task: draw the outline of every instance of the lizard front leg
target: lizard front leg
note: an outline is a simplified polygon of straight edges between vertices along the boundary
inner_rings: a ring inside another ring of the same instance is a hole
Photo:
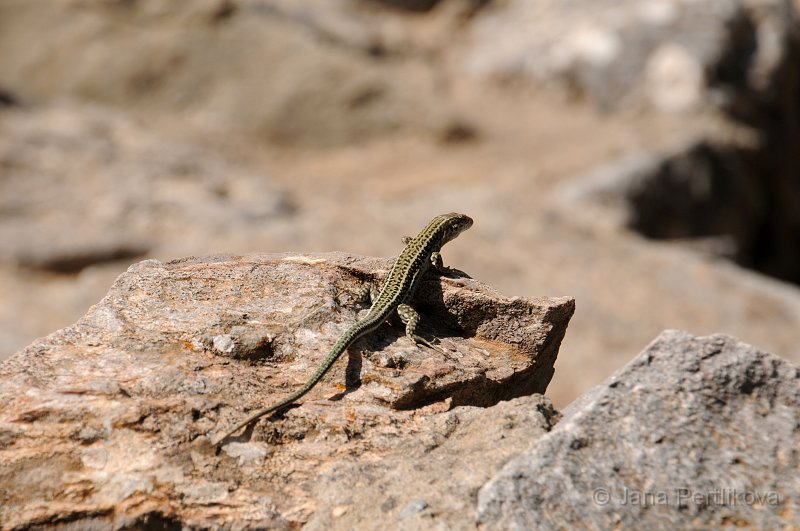
[[[397,308],[397,312],[401,320],[406,326],[406,336],[417,344],[422,344],[445,355],[446,353],[442,349],[434,345],[427,340],[416,334],[416,328],[420,320],[420,316],[409,304],[400,304]]]
[[[455,271],[451,268],[443,265],[442,257],[440,253],[435,251],[436,252],[431,253],[430,258],[431,264],[434,269],[441,274],[449,274]]]

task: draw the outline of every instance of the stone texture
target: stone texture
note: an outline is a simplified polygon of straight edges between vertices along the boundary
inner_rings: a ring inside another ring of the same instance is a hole
[[[313,490],[320,504],[305,526],[309,530],[341,529],[370,529],[431,530],[474,529],[476,510],[475,498],[479,488],[510,459],[535,440],[548,432],[559,417],[546,397],[534,395],[500,403],[487,409],[461,407],[445,413],[421,418],[417,423],[417,434],[413,439],[401,438],[388,442],[392,450],[379,460],[358,458],[344,459],[319,476]]]
[[[649,152],[635,151],[594,169],[562,186],[560,193],[572,207],[608,210],[613,223],[632,229],[649,238],[680,240],[694,239],[713,254],[732,259],[741,265],[796,283],[800,278],[800,252],[794,242],[800,226],[794,219],[800,196],[795,194],[798,174],[793,172],[773,172],[777,160],[786,161],[794,156],[775,144],[768,143],[756,131],[727,124],[725,134],[711,133],[693,134]]]
[[[457,59],[476,27],[515,2],[439,2],[431,10],[412,14],[380,5],[404,3],[342,0],[251,0],[99,2],[81,1],[0,2],[0,126],[3,146],[14,146],[0,164],[1,181],[17,183],[0,191],[0,226],[17,225],[13,246],[5,229],[0,237],[0,359],[81,317],[140,251],[159,259],[224,252],[338,250],[369,255],[397,255],[400,236],[418,229],[433,215],[454,209],[475,217],[475,229],[448,248],[449,261],[509,295],[575,295],[580,302],[548,393],[557,405],[564,405],[635,355],[644,344],[667,326],[702,334],[724,332],[799,362],[800,290],[735,267],[717,255],[737,256],[736,242],[727,237],[647,241],[616,226],[609,229],[582,204],[556,204],[552,192],[559,184],[632,151],[659,158],[664,138],[709,142],[694,135],[708,120],[708,100],[695,112],[635,112],[636,98],[621,98],[618,112],[601,113],[583,100],[570,98],[568,81],[554,94],[535,83],[500,83],[466,74]],[[766,110],[736,104],[737,116],[761,116],[772,132],[744,119],[758,141],[760,162],[749,174],[761,187],[744,202],[770,197],[756,212],[770,213],[765,219],[735,217],[767,259],[757,270],[792,274],[781,256],[796,256],[794,180],[796,73],[792,68],[791,37],[771,48],[787,59],[763,92],[719,101],[748,103],[765,96]],[[640,80],[656,82],[681,70],[696,39],[678,43],[668,38],[653,67],[640,69]],[[730,75],[750,66],[751,31],[745,22],[731,30],[742,36],[723,62]],[[510,35],[484,41],[488,51],[497,51],[507,38],[528,38],[554,11],[527,25],[509,23],[501,29]],[[650,11],[648,21],[684,8],[692,2],[622,3],[616,16],[626,9]],[[96,186],[96,179],[120,172],[120,163],[130,170],[119,196]],[[785,24],[768,14],[754,42]],[[157,172],[144,180],[156,186],[139,195],[135,174]],[[702,191],[675,173],[665,183]],[[185,181],[163,160],[191,170]],[[724,11],[707,19],[716,27],[731,14]],[[604,2],[581,7],[587,14],[610,5]],[[112,216],[121,202],[133,215]],[[674,217],[664,223],[673,230],[686,220]],[[580,23],[581,14],[559,20]],[[114,147],[97,150],[100,139]]]
[[[695,112],[706,102],[742,109],[754,105],[776,86],[774,76],[784,68],[787,57],[787,41],[792,38],[796,16],[791,1],[739,0],[716,0],[703,2],[656,0],[561,2],[554,0],[516,0],[489,7],[480,14],[470,29],[470,43],[462,57],[463,67],[476,75],[498,78],[520,78],[541,85],[557,86],[594,102],[603,108],[618,109],[632,104],[669,112]]]
[[[601,385],[582,396],[565,410],[563,420],[546,436],[540,438],[481,489],[479,496],[479,522],[489,529],[561,529],[565,527],[673,529],[743,527],[758,529],[797,528],[800,524],[800,457],[800,368],[727,336],[694,337],[678,331],[665,331],[635,359]]]
[[[628,153],[607,164],[600,166],[562,186],[559,193],[568,203],[597,211],[607,209],[614,223],[624,226],[652,239],[695,239],[707,242],[717,239],[719,253],[743,263],[748,263],[757,240],[763,236],[758,229],[760,222],[772,214],[763,181],[753,166],[753,132],[729,127],[725,138],[715,138],[707,133],[690,135],[649,152],[639,151]]]
[[[745,145],[712,137],[683,139],[687,151],[657,161],[645,184],[627,194],[633,216],[631,226],[649,237],[705,237],[722,235],[732,241],[731,255],[739,264],[794,283],[800,282],[800,157],[795,147],[800,143],[800,26],[797,8],[788,0],[718,0],[699,2],[656,0],[566,2],[530,0],[517,0],[484,10],[470,29],[472,45],[463,56],[464,67],[482,77],[522,79],[537,86],[553,86],[610,110],[649,109],[671,113],[706,113],[710,122],[724,116],[732,129],[750,128],[750,139]],[[658,157],[658,152],[647,152],[644,157]]]
[[[0,118],[0,166],[5,170],[0,185],[0,260],[12,261],[22,267],[62,273],[74,273],[95,264],[132,258],[156,251],[164,241],[163,235],[170,226],[180,230],[184,243],[194,239],[205,239],[210,231],[229,236],[246,225],[286,216],[292,211],[289,195],[264,176],[191,143],[154,133],[144,124],[112,109],[88,104],[64,104],[58,106],[33,110],[8,110]]]
[[[0,71],[4,71],[4,88],[26,103],[42,103],[64,95],[161,112],[176,113],[197,128],[211,128],[258,137],[264,142],[313,146],[347,145],[404,131],[435,135],[447,133],[451,119],[450,109],[435,100],[443,95],[436,72],[425,62],[425,51],[405,46],[410,40],[404,19],[389,13],[378,16],[359,2],[318,0],[301,3],[283,0],[182,1],[165,4],[157,0],[131,2],[53,2],[0,5],[0,49],[15,51],[0,55]],[[31,27],[38,35],[47,34],[54,47],[31,45]],[[149,31],[130,31],[132,24],[146,25]]]
[[[546,390],[559,346],[574,308],[574,300],[506,298],[464,275],[424,280],[416,306],[426,319],[419,332],[425,336],[437,335],[446,354],[417,347],[404,336],[402,327],[387,327],[357,343],[300,405],[235,437],[216,455],[210,441],[253,409],[284,396],[308,378],[338,336],[357,319],[359,308],[348,305],[348,292],[387,273],[392,261],[333,253],[317,255],[250,255],[181,260],[163,264],[152,259],[135,265],[119,278],[106,297],[74,325],[43,338],[0,364],[0,521],[5,529],[68,525],[97,528],[153,526],[246,529],[295,526],[336,516],[342,522],[363,522],[366,514],[446,526],[450,518],[472,521],[473,512],[460,514],[471,494],[515,452],[521,441],[547,430],[557,416],[545,399],[532,397],[487,410],[477,407]],[[379,502],[364,514],[344,484],[359,492],[370,489],[369,477],[380,478],[387,490],[370,494]],[[461,462],[472,465],[420,497],[432,469],[444,474]],[[497,441],[487,452],[484,440]]]

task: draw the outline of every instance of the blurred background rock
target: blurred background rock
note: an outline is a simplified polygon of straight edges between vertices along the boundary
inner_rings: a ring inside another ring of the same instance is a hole
[[[574,295],[578,308],[562,346],[549,394],[560,407],[631,358],[664,328],[681,328],[696,334],[725,332],[794,361],[800,361],[800,57],[799,2],[788,0],[370,0],[182,0],[0,0],[0,359],[83,315],[128,265],[146,257],[165,259],[222,252],[339,250],[368,255],[395,256],[401,249],[400,237],[418,231],[433,215],[454,210],[471,214],[476,226],[445,249],[445,261],[511,296]]]

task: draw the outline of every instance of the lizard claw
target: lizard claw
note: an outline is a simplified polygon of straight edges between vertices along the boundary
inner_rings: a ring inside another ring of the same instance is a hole
[[[423,345],[444,355],[447,356],[447,352],[440,347],[421,337],[416,335],[410,337],[418,345]],[[441,341],[437,338],[433,338],[437,341]]]

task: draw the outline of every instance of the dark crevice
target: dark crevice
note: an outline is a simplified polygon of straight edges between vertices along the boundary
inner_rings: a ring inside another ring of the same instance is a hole
[[[361,0],[365,3],[377,4],[404,12],[417,13],[426,13],[431,11],[442,3],[442,0]],[[491,0],[470,0],[464,2],[466,10],[469,14],[473,14],[485,6],[489,4]]]
[[[710,83],[726,95],[723,109],[734,122],[756,130],[761,140],[755,148],[707,141],[696,144],[684,152],[666,159],[628,190],[627,198],[631,213],[628,226],[649,238],[664,239],[710,237],[726,237],[734,244],[728,256],[741,265],[780,279],[800,284],[800,107],[800,37],[792,33],[788,34],[782,64],[776,67],[772,78],[761,84],[767,88],[754,87],[749,78],[757,50],[756,29],[753,21],[743,16],[734,20],[729,27],[731,43],[726,55],[709,75]]]
[[[665,160],[647,177],[627,191],[627,201],[633,207],[629,223],[631,228],[650,238],[663,239],[732,235],[737,241],[742,242],[752,238],[751,220],[760,217],[764,202],[758,183],[753,181],[752,156],[742,150],[700,142],[688,150]]]
[[[88,267],[94,265],[122,260],[130,260],[142,257],[149,252],[149,245],[127,245],[123,244],[115,245],[107,245],[91,246],[83,248],[78,247],[61,251],[47,250],[41,253],[20,256],[17,261],[21,267],[41,271],[63,274],[75,274]]]
[[[439,4],[441,0],[364,0],[370,3],[383,5],[395,9],[409,12],[422,13],[429,12]]]
[[[211,23],[221,23],[231,18],[235,14],[238,9],[238,6],[234,0],[222,0],[219,4],[213,11],[211,17]]]
[[[752,68],[758,48],[757,35],[757,29],[752,19],[745,12],[739,12],[727,25],[728,44],[723,47],[725,53],[715,64],[707,75],[709,85],[722,91],[726,96],[723,109],[733,118],[741,121],[750,122],[757,113],[753,103],[759,99],[749,86],[748,78]]]
[[[180,520],[167,516],[159,512],[151,512],[139,517],[133,522],[121,528],[124,530],[155,531],[179,531],[184,528]]]
[[[11,92],[4,89],[0,87],[0,107],[13,107],[19,105],[19,101]]]

